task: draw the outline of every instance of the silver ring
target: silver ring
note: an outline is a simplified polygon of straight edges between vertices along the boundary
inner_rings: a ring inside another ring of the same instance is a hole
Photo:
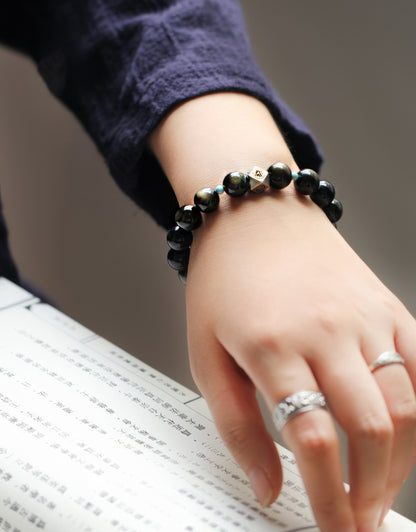
[[[376,360],[372,362],[369,366],[370,371],[373,372],[378,368],[384,366],[392,364],[405,364],[405,360],[401,356],[400,354],[395,351],[386,351],[381,354]]]
[[[300,414],[314,409],[327,407],[324,395],[320,392],[304,390],[292,394],[284,399],[275,406],[273,418],[274,423],[278,431],[280,431],[290,419]]]

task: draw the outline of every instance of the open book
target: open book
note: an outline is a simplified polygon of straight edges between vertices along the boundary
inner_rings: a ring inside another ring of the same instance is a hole
[[[41,303],[32,295],[4,279],[0,279],[0,530],[15,532],[47,531],[62,532],[220,531],[275,532],[318,531],[292,453],[280,447],[284,470],[284,488],[277,502],[267,509],[262,509],[255,499],[245,477],[225,448],[217,433],[204,399],[100,337],[52,307]],[[416,524],[391,511],[381,531],[416,531]]]

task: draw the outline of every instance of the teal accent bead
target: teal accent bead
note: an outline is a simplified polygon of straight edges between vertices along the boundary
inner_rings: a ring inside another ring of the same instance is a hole
[[[216,185],[215,191],[219,194],[225,193],[224,192],[224,186],[222,185],[218,185],[217,187]]]
[[[292,175],[292,179],[296,180],[298,178],[299,174],[297,172],[293,172]]]

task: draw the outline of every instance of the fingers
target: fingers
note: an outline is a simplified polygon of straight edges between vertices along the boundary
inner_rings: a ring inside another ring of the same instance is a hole
[[[280,490],[282,478],[280,466],[275,447],[264,426],[255,396],[255,388],[261,391],[271,409],[284,398],[301,390],[321,390],[327,398],[331,412],[347,433],[349,441],[350,495],[345,494],[339,445],[331,417],[325,410],[317,409],[292,418],[283,429],[283,436],[295,455],[318,523],[322,531],[347,531],[374,532],[385,507],[395,497],[408,473],[412,457],[416,456],[416,327],[413,319],[407,316],[397,328],[376,326],[376,332],[366,329],[365,338],[337,331],[323,342],[319,336],[310,344],[296,338],[284,344],[290,349],[298,345],[298,352],[283,352],[276,332],[267,336],[265,341],[252,334],[236,335],[224,335],[231,339],[225,348],[194,322],[190,340],[191,361],[195,379],[207,400],[220,433],[231,452],[247,474],[259,499],[264,505],[272,502]],[[370,373],[368,365],[386,350],[397,350],[406,360],[406,367],[398,364],[384,367]]]
[[[280,492],[282,484],[282,473],[280,461],[275,444],[265,426],[258,404],[255,393],[255,388],[250,380],[220,345],[215,342],[211,343],[207,342],[198,342],[198,346],[203,345],[203,353],[199,352],[197,357],[193,355],[192,343],[190,341],[191,365],[193,374],[196,382],[208,404],[221,437],[231,453],[245,472],[259,501],[263,507],[267,506],[275,500]]]
[[[283,428],[282,433],[289,446],[294,453],[317,521],[322,532],[343,531],[356,531],[348,495],[344,487],[339,442],[330,414],[322,409],[315,409],[290,419]],[[245,368],[251,375],[256,385],[262,392],[271,409],[284,398],[301,390],[319,390],[318,385],[306,361],[298,355],[282,355],[277,365],[275,352],[264,353],[248,359],[253,361],[251,367]]]

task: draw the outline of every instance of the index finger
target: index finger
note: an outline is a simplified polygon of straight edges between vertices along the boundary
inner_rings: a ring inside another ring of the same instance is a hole
[[[189,349],[191,357],[191,368],[196,383],[207,402],[220,436],[235,459],[245,472],[252,486],[257,498],[263,507],[267,506],[275,500],[281,490],[282,482],[282,471],[280,461],[276,447],[265,425],[256,397],[256,390],[252,382],[222,346],[214,339],[208,339],[195,345],[191,338],[189,344]]]

